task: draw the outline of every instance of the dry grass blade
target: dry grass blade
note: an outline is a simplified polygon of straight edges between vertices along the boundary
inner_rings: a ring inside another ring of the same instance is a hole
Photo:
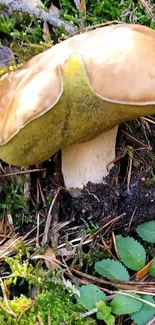
[[[33,260],[36,259],[42,259],[49,262],[50,263],[52,263],[54,268],[56,269],[60,269],[62,267],[66,268],[65,265],[56,259],[55,259],[50,256],[44,255],[36,255],[30,258]]]
[[[18,323],[23,314],[27,311],[32,307],[35,305],[35,300],[31,300],[29,305],[25,307],[25,308],[18,317],[17,320]]]
[[[133,296],[133,295],[126,292],[118,291],[114,291],[113,293],[117,294],[121,294],[121,295],[136,299],[136,300],[140,301],[145,304],[147,304],[147,305],[152,307],[155,308],[155,304],[154,304],[139,297]]]
[[[49,308],[48,313],[48,325],[51,325],[52,324],[51,319],[51,312]]]
[[[58,189],[53,199],[48,212],[46,223],[45,227],[44,234],[42,242],[43,247],[47,242],[48,238],[48,234],[50,226],[51,226],[52,214],[51,214],[56,200],[59,192],[59,189]]]
[[[4,285],[4,284],[1,278],[0,279],[1,289],[2,289],[4,301],[7,307],[7,312],[14,317],[16,317],[17,316],[10,307],[8,301],[6,291]]]
[[[96,231],[93,235],[90,236],[91,239],[95,237],[97,235],[104,229],[108,227],[109,225],[113,225],[114,223],[118,221],[124,216],[125,216],[125,213],[121,214],[121,215],[116,217],[105,224],[101,227],[100,228],[100,229]]]
[[[15,237],[17,236],[14,237],[10,239],[5,243],[4,242],[3,246],[0,246],[0,261],[2,261],[5,259],[3,258],[9,255],[9,254],[14,252],[16,249],[18,244],[23,238],[22,236],[17,238]]]
[[[44,323],[41,317],[40,313],[39,312],[37,316],[39,324],[40,325],[44,325]]]
[[[39,168],[41,169],[37,168],[36,169],[28,170],[21,171],[17,172],[9,173],[1,175],[0,174],[0,178],[4,177],[8,177],[16,175],[27,174],[35,172],[44,172],[48,170],[45,168]]]
[[[143,7],[147,14],[151,19],[154,23],[155,21],[155,17],[152,12],[152,10],[150,6],[146,0],[139,0],[140,5]]]
[[[123,130],[122,131],[123,135],[124,134],[135,142],[139,144],[144,148],[151,151],[152,149],[152,148],[139,140],[135,138],[130,134],[128,133]]]

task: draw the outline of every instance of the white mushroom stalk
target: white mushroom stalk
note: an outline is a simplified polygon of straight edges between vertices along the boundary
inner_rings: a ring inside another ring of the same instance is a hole
[[[113,166],[112,162],[115,158],[115,149],[118,125],[111,130],[103,133],[97,137],[90,141],[85,143],[73,145],[62,150],[62,171],[64,179],[65,186],[69,191],[71,195],[75,197],[79,196],[83,187],[87,185],[88,182],[91,182],[95,184],[102,183],[107,175],[108,175],[109,171]]]

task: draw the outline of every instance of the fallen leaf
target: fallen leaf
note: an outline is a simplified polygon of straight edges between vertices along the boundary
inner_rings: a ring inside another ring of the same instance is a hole
[[[49,270],[53,270],[59,268],[59,266],[56,262],[56,256],[53,250],[51,249],[53,248],[48,247],[45,252],[45,263],[47,267]],[[46,257],[50,257],[50,260],[47,260]]]

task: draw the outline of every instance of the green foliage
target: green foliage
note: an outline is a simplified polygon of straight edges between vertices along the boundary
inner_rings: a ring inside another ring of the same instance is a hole
[[[2,14],[0,14],[0,33],[6,34],[10,35],[10,33],[14,28],[16,24],[16,19],[15,17],[11,17],[5,16]]]
[[[26,207],[27,203],[27,201],[23,194],[24,181],[21,181],[19,184],[15,183],[11,183],[10,187],[9,187],[7,195],[4,202],[0,204],[0,209],[4,209],[8,210],[8,212],[12,214],[17,210]]]
[[[77,298],[78,303],[82,305],[85,309],[90,310],[94,309],[96,306],[96,302],[103,300],[103,302],[106,298],[105,294],[94,285],[84,285],[80,287],[78,287],[78,289],[80,292],[80,297]]]
[[[139,311],[142,307],[142,303],[134,298],[135,297],[139,297],[138,295],[134,294],[132,294],[132,297],[128,297],[124,295],[119,294],[115,296],[111,302],[111,304],[112,312],[117,315],[121,315],[133,313]]]
[[[123,315],[127,314],[139,325],[144,325],[154,316],[155,312],[155,306],[154,301],[151,297],[143,295],[132,294],[120,293],[118,289],[118,294],[116,294],[109,305],[106,297],[104,293],[104,298],[102,298],[103,292],[93,285],[87,285],[79,287],[80,297],[76,300],[86,309],[95,311],[97,319],[104,320],[105,324],[110,325],[114,324],[114,315]],[[116,243],[119,255],[123,263],[129,268],[136,271],[141,269],[145,266],[145,262],[146,254],[144,247],[137,241],[133,238],[128,236],[129,237],[124,238],[121,236],[116,236]],[[117,284],[117,279],[120,280],[129,281],[129,274],[127,270],[123,264],[118,261],[111,259],[103,259],[95,263],[95,270],[101,275],[108,278],[114,278]],[[151,276],[155,276],[155,260],[150,267],[149,272]],[[152,235],[149,240],[152,242]],[[148,302],[152,303],[151,307]],[[143,227],[145,231],[145,223]],[[143,301],[139,300],[142,299]]]
[[[153,261],[149,269],[149,274],[153,277],[155,277],[155,261]]]
[[[23,196],[24,188],[24,178],[22,179],[21,177],[20,183],[11,183],[10,187],[8,189],[7,194],[4,200],[0,204],[0,214],[3,215],[3,211],[6,210],[13,217],[14,225],[17,226],[18,226],[21,221],[21,211],[26,208],[27,204],[27,199]]]
[[[86,1],[87,9],[87,16],[86,25],[90,24],[94,25],[97,24],[101,24],[107,21],[118,20],[119,20],[126,23],[137,23],[148,26],[154,28],[155,28],[155,24],[140,5],[138,1],[128,0],[119,1],[115,0],[103,0],[105,1],[99,0],[96,1],[92,0],[88,0]],[[153,5],[153,0],[152,3]]]
[[[60,289],[57,285],[56,290],[49,292],[44,293],[46,294],[41,294],[38,300],[37,305],[38,309],[43,320],[44,324],[47,324],[48,318],[48,310],[52,311],[51,312],[52,324],[57,325],[61,324],[63,322],[68,325],[72,324],[76,324],[80,325],[82,324],[86,324],[87,321],[81,319],[80,313],[82,309],[79,304],[74,304],[70,295],[66,293],[64,289],[61,285]]]
[[[144,247],[138,242],[135,239],[128,236],[129,237],[124,238],[121,236],[116,236],[116,243],[119,254],[122,261],[127,267],[135,271],[138,271],[143,268],[145,264],[146,254]]]
[[[151,221],[144,223],[140,225],[136,228],[136,230],[139,236],[144,240],[151,243],[155,243],[155,221]]]
[[[51,323],[54,325],[58,325],[62,324],[67,325],[95,325],[96,323],[92,318],[82,319],[81,313],[82,309],[80,305],[74,303],[70,294],[61,286],[55,285],[55,287],[51,290],[39,295],[39,296],[35,301],[22,295],[18,298],[14,298],[14,299],[8,302],[10,308],[16,315],[15,319],[12,315],[10,315],[4,310],[7,310],[7,306],[1,297],[1,303],[4,308],[0,308],[0,324],[3,325],[4,323],[8,325],[33,325],[37,324],[37,315],[40,315],[44,325],[48,325],[48,316],[49,310],[51,313]]]
[[[108,278],[115,278],[121,280],[127,281],[129,280],[129,276],[128,272],[124,266],[119,262],[111,259],[106,259],[95,263],[95,270],[101,275]]]
[[[0,298],[1,306],[3,306],[3,308],[0,308],[0,324],[3,325],[25,325],[30,324],[28,325],[33,325],[37,324],[37,312],[34,308],[33,305],[33,301],[29,298],[26,297],[22,295],[18,298],[15,297],[13,300],[8,301],[9,306],[14,313],[16,314],[16,318],[15,318],[11,315],[5,311],[8,308],[2,298]],[[19,318],[19,321],[18,318],[22,313],[24,314]],[[29,309],[27,312],[26,309]]]
[[[96,303],[96,306],[98,310],[96,315],[98,320],[104,320],[104,322],[108,325],[113,325],[115,322],[115,318],[112,314],[111,316],[111,307],[107,306],[105,302],[104,301],[100,301]]]
[[[148,320],[152,319],[155,314],[155,310],[154,307],[152,307],[145,303],[142,303],[142,308],[138,311],[137,312],[132,314],[131,317],[134,322],[138,325],[145,325],[150,321]],[[143,295],[145,296],[141,296],[142,299],[149,302],[154,303],[154,301],[152,297],[147,295]]]
[[[90,324],[95,325],[96,323],[93,319],[89,318],[83,319],[82,314],[83,309],[80,304],[74,302],[74,298],[72,290],[67,290],[60,280],[60,277],[45,271],[40,265],[36,267],[29,262],[26,261],[22,262],[24,255],[26,259],[30,257],[29,250],[21,243],[18,253],[16,258],[7,258],[6,261],[10,266],[12,273],[11,277],[6,281],[7,285],[14,285],[17,283],[17,279],[21,278],[27,281],[29,285],[29,292],[31,292],[30,288],[37,287],[35,301],[22,295],[18,298],[8,301],[10,307],[16,315],[16,318],[8,313],[7,312],[8,308],[5,304],[5,302],[1,297],[1,303],[4,308],[0,308],[0,324],[4,324],[5,321],[8,325],[26,325],[28,324],[33,325],[37,324],[37,318],[38,312],[41,317],[44,325],[48,325],[48,313],[51,312],[51,321],[53,325],[58,325],[62,323],[65,325],[88,325]]]
[[[93,310],[96,311],[96,315],[97,319],[102,320],[108,325],[113,325],[115,320],[114,316],[112,315],[111,314],[111,307],[107,305],[106,301],[105,303],[106,296],[103,292],[94,285],[83,285],[80,287],[78,287],[80,293],[80,297],[78,297],[76,298],[79,304],[87,310],[89,311]]]

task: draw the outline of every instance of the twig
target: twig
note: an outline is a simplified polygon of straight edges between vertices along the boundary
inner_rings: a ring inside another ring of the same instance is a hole
[[[38,168],[30,170],[25,170],[17,172],[16,172],[5,174],[5,170],[3,175],[0,175],[0,178],[4,177],[8,177],[16,175],[25,174],[27,174],[35,172],[43,172],[47,170],[47,168]]]
[[[34,7],[30,7],[26,4],[24,4],[18,0],[0,0],[0,5],[4,5],[7,8],[12,10],[13,11],[25,13],[32,15],[41,20],[48,23],[57,28],[61,28],[62,26],[63,25],[66,32],[70,34],[74,32],[74,27],[70,24],[65,22],[59,18],[57,18],[48,13],[43,10],[39,8]]]
[[[142,147],[146,149],[151,151],[152,149],[152,148],[139,140],[135,138],[130,134],[126,132],[123,130],[122,131],[123,135],[124,134],[135,142],[136,142],[141,145],[142,145]]]
[[[139,2],[142,7],[143,7],[145,11],[152,20],[154,23],[155,21],[155,16],[154,16],[150,7],[146,1],[144,0],[140,0],[137,2]]]
[[[75,3],[76,8],[80,13],[81,10],[80,5],[80,1],[78,0],[74,0],[74,5]]]
[[[133,298],[137,300],[150,306],[154,308],[155,308],[155,304],[145,300],[146,299],[143,299],[139,297],[133,296],[132,294],[128,294],[127,292],[118,291],[114,291],[114,293],[123,295],[128,297]]]
[[[59,192],[59,189],[58,189],[54,197],[50,206],[49,211],[48,213],[45,227],[44,234],[42,242],[43,247],[47,242],[47,238],[49,230],[51,223],[52,217],[51,213],[52,211],[56,200]]]

